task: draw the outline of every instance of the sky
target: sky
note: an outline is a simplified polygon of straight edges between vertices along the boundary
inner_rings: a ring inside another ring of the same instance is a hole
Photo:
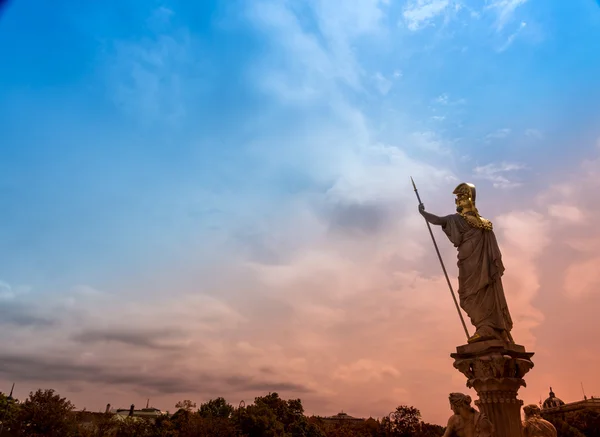
[[[453,187],[464,181],[476,184],[479,212],[494,223],[506,268],[503,281],[514,322],[513,338],[532,352],[535,365],[519,395],[527,404],[547,398],[550,385],[565,402],[600,393],[600,354],[595,341],[600,333],[600,231],[594,218],[599,213],[600,161],[600,4],[593,0],[221,0],[117,0],[100,2],[12,0],[0,16],[0,270],[0,390],[7,392],[14,381],[17,398],[39,388],[52,388],[87,410],[150,404],[171,412],[179,399],[201,402],[221,395],[234,405],[274,391],[286,398],[302,398],[307,414],[383,417],[402,403],[418,407],[426,421],[444,424],[450,414],[447,393],[459,391],[474,395],[449,357],[466,340],[410,183],[412,175],[428,211],[446,215],[454,211]],[[456,251],[438,227],[434,231],[451,279],[456,285]]]

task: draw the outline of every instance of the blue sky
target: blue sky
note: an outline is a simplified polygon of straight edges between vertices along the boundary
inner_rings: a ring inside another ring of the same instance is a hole
[[[34,3],[26,0],[13,0],[0,18],[0,191],[3,204],[0,225],[0,281],[28,305],[40,298],[59,306],[76,287],[85,287],[130,302],[156,295],[178,296],[193,292],[234,300],[278,285],[261,283],[247,266],[285,266],[307,253],[334,251],[359,264],[362,254],[382,245],[399,222],[410,231],[416,207],[408,176],[415,176],[427,206],[439,211],[453,206],[449,191],[460,179],[477,183],[486,215],[494,216],[531,205],[547,186],[579,172],[580,162],[594,156],[600,123],[600,7],[594,0],[468,0],[244,1],[129,1]],[[403,236],[397,249],[421,254],[420,242]],[[418,260],[407,260],[400,254],[405,269],[418,269]],[[57,340],[77,325],[57,327]]]

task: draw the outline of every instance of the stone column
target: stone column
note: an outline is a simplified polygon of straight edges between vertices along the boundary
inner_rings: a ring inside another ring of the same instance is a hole
[[[522,430],[520,410],[523,402],[517,398],[519,388],[526,385],[523,377],[533,366],[531,359],[534,353],[526,352],[524,347],[516,344],[507,344],[499,340],[490,340],[470,344],[457,347],[457,352],[450,355],[455,361],[453,366],[467,377],[467,387],[474,388],[480,398],[475,403],[481,412],[485,414],[495,427],[495,437],[522,437]]]

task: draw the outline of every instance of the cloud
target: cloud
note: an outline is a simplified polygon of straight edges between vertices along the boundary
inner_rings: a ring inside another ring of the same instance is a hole
[[[145,126],[162,123],[172,126],[179,125],[188,113],[188,103],[199,96],[205,89],[198,80],[198,71],[207,71],[205,67],[196,55],[197,47],[188,29],[175,27],[171,24],[170,17],[175,13],[167,8],[159,7],[148,20],[148,24],[153,31],[150,37],[142,39],[118,40],[113,42],[111,49],[106,55],[105,61],[106,87],[115,104],[124,114]]]
[[[409,30],[416,31],[432,24],[432,20],[444,12],[450,7],[450,0],[412,0],[404,7],[403,15],[405,22]]]
[[[299,384],[291,382],[270,382],[266,380],[261,381],[253,377],[232,374],[219,376],[213,375],[177,375],[166,367],[148,366],[141,367],[133,365],[120,367],[114,366],[103,366],[91,364],[77,364],[70,360],[52,359],[31,355],[18,355],[1,352],[0,357],[3,363],[0,373],[9,378],[44,383],[61,381],[78,382],[94,381],[96,383],[132,386],[143,390],[147,393],[176,394],[207,391],[215,393],[220,391],[229,392],[234,389],[241,392],[292,391],[304,394],[310,390]]]
[[[441,139],[439,135],[432,131],[426,131],[424,132],[414,132],[411,136],[416,146],[424,150],[435,152],[442,154],[449,154],[449,149],[448,145]]]
[[[559,221],[564,221],[573,224],[580,224],[585,221],[586,215],[579,207],[573,205],[565,204],[552,204],[548,206],[548,214],[555,219]]]
[[[525,130],[525,136],[526,136],[530,138],[539,140],[543,138],[543,132],[537,129],[530,128]]]
[[[523,30],[527,26],[527,22],[522,21],[516,31],[509,35],[505,42],[498,49],[499,52],[503,52],[507,50],[513,43],[517,37]]]
[[[349,380],[353,382],[359,381],[362,382],[369,382],[373,380],[392,379],[397,379],[400,375],[399,371],[392,366],[366,359],[362,359],[348,365],[342,365],[336,370],[333,376],[335,378],[343,380]]]
[[[600,269],[598,269],[598,265],[600,265],[600,257],[591,257],[581,262],[572,264],[566,268],[563,288],[574,298],[582,298],[589,294],[597,292],[600,287]]]
[[[535,347],[536,340],[532,331],[543,322],[544,318],[540,310],[534,307],[533,302],[541,286],[541,273],[537,266],[538,259],[551,242],[550,235],[550,223],[539,213],[533,210],[525,210],[502,215],[495,220],[495,227],[501,234],[503,260],[506,268],[503,283],[515,328],[514,338],[517,343],[526,344],[531,348]]]
[[[30,327],[37,328],[42,328],[54,325],[57,321],[48,317],[37,314],[35,311],[32,311],[31,306],[20,302],[8,302],[0,302],[0,324],[8,325],[12,325],[19,328],[26,328]]]
[[[496,11],[497,15],[496,26],[496,30],[499,31],[503,30],[507,23],[511,21],[517,8],[525,4],[528,0],[495,0],[486,5],[486,9],[492,9]]]
[[[424,381],[448,378],[456,371],[450,366],[436,368],[447,359],[436,351],[451,350],[462,334],[450,301],[438,298],[445,286],[437,266],[427,262],[429,237],[418,213],[409,175],[427,183],[423,189],[432,205],[440,188],[455,184],[451,170],[413,157],[426,149],[437,152],[448,145],[443,135],[430,131],[414,132],[396,119],[399,137],[379,138],[367,109],[362,105],[373,71],[393,71],[396,66],[371,69],[362,65],[359,49],[362,38],[387,38],[381,27],[383,3],[366,1],[344,6],[318,1],[306,16],[288,3],[261,1],[246,4],[240,15],[261,44],[250,63],[239,67],[248,92],[261,103],[260,110],[249,111],[243,125],[230,130],[247,132],[235,140],[242,144],[243,165],[228,167],[226,172],[243,174],[243,185],[234,190],[219,183],[205,208],[227,211],[222,239],[191,229],[189,233],[203,242],[186,252],[181,250],[173,263],[162,257],[141,270],[126,271],[128,280],[63,287],[47,296],[45,314],[54,313],[61,326],[48,326],[43,339],[29,330],[14,331],[3,345],[3,375],[32,388],[43,382],[61,389],[75,383],[102,386],[103,391],[123,387],[123,396],[148,391],[162,393],[161,403],[188,392],[200,396],[255,396],[269,390],[302,397],[307,407],[320,414],[337,409],[342,398],[358,415],[377,416],[397,403],[389,387],[418,403]],[[111,85],[129,113],[162,124],[161,115],[173,116],[173,123],[190,112],[188,96],[170,81],[187,72],[186,58],[194,65],[193,37],[174,27],[172,15],[169,31],[147,41],[116,43],[118,63]],[[199,198],[174,190],[169,206],[186,212]],[[409,362],[389,350],[423,353],[426,365]],[[139,69],[151,79],[128,82],[127,73]],[[439,385],[440,403],[445,405],[445,387]],[[423,414],[436,415],[436,400]],[[93,402],[102,406],[108,400],[95,394]],[[165,210],[165,221],[171,226],[172,211]],[[86,397],[78,392],[72,396],[77,403]],[[204,184],[194,179],[194,192]],[[37,294],[48,293],[43,284]],[[421,262],[426,273],[416,271]],[[251,178],[252,170],[262,175]]]
[[[374,233],[383,231],[391,218],[390,211],[386,210],[386,206],[374,204],[341,204],[332,206],[330,226],[335,230],[356,231],[366,233]]]
[[[379,72],[375,74],[374,79],[377,87],[379,91],[382,95],[384,95],[388,94],[391,89],[393,85],[392,81],[386,78],[380,73]],[[394,77],[396,77],[395,74]]]
[[[169,343],[168,340],[178,337],[181,333],[174,330],[149,330],[145,331],[139,330],[132,330],[128,327],[121,330],[86,330],[77,334],[72,337],[74,341],[84,344],[89,344],[107,342],[107,343],[114,342],[121,343],[125,345],[137,347],[143,347],[153,349],[182,349],[181,345]],[[164,343],[165,339],[168,342]]]
[[[489,164],[482,166],[474,167],[474,177],[492,182],[495,188],[514,188],[520,186],[522,183],[508,179],[507,175],[526,168],[524,165],[515,163],[501,163],[499,164]]]
[[[355,89],[362,90],[364,72],[357,61],[352,48],[352,43],[366,35],[375,35],[381,31],[382,9],[385,4],[379,1],[363,0],[349,4],[340,5],[325,1],[316,2],[314,10],[316,17],[315,24],[319,30],[318,35],[306,31],[293,10],[278,2],[263,0],[248,5],[245,11],[251,22],[262,32],[268,32],[271,40],[277,42],[274,46],[280,60],[286,63],[285,71],[270,68],[267,61],[258,64],[256,75],[264,89],[290,102],[318,99],[324,92],[330,95],[335,94],[335,83],[342,83]],[[324,38],[327,44],[319,44],[319,37]],[[286,54],[295,53],[293,57]],[[278,38],[272,39],[277,34]]]
[[[452,106],[461,105],[466,103],[466,100],[462,98],[460,99],[455,100],[451,100],[448,94],[449,93],[442,93],[442,94],[438,96],[434,101],[440,105],[447,106]]]
[[[551,221],[555,233],[561,236],[556,238],[556,244],[565,245],[571,249],[570,255],[565,261],[563,276],[563,292],[569,297],[577,300],[584,298],[597,289],[597,269],[593,267],[598,260],[596,255],[600,241],[589,225],[590,219],[600,212],[600,208],[588,199],[594,198],[600,186],[600,158],[596,157],[583,161],[578,171],[558,184],[554,185],[538,196],[537,200],[541,207],[545,208],[547,216]]]
[[[502,139],[508,137],[512,131],[510,128],[502,128],[497,130],[486,135],[486,140],[498,139]]]

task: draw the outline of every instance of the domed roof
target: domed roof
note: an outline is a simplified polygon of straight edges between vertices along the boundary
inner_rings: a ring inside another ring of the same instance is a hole
[[[545,409],[556,408],[566,404],[562,401],[562,400],[556,397],[554,392],[553,392],[551,386],[549,396],[543,403],[542,408]]]

